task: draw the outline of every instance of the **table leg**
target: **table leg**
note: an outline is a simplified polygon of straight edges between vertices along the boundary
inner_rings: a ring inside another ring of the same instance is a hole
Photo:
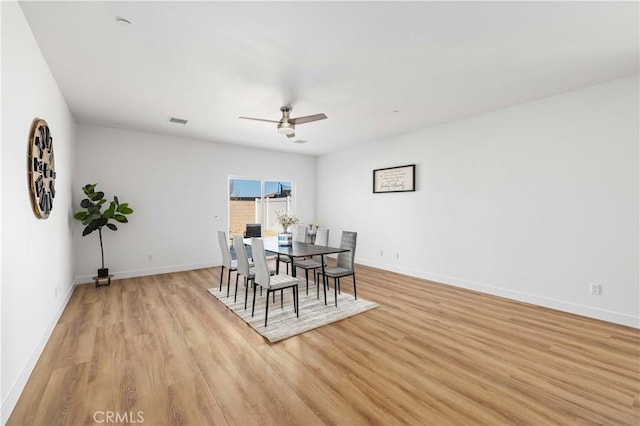
[[[292,277],[296,277],[296,270],[294,261],[294,257],[290,256],[289,257],[291,261],[292,275]],[[282,305],[283,293],[281,289],[281,305]],[[282,306],[280,307],[282,308]]]
[[[327,278],[325,274],[325,267],[324,254],[322,254],[321,257],[321,266],[323,281],[322,280],[325,305],[327,305],[327,298],[325,281]]]

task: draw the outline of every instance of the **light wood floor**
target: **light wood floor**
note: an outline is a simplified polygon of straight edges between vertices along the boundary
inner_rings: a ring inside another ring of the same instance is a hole
[[[108,412],[147,425],[183,424],[298,425],[328,424],[351,425],[377,424],[492,425],[570,425],[579,424],[640,425],[640,332],[633,329],[493,297],[358,265],[358,296],[378,303],[381,307],[273,345],[268,343],[205,290],[218,284],[219,268],[215,268],[114,281],[110,287],[78,286],[44,351],[9,421],[8,425],[94,424],[94,420],[106,424]],[[342,289],[350,292],[351,281],[343,280]]]

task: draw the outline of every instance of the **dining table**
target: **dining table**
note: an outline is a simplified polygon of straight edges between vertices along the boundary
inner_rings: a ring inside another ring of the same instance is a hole
[[[349,251],[349,249],[336,247],[325,246],[308,243],[294,241],[289,245],[280,245],[278,242],[278,237],[263,237],[265,251],[268,253],[271,252],[277,256],[276,263],[276,275],[279,271],[280,257],[284,255],[291,259],[292,276],[296,277],[295,259],[302,259],[314,256],[320,256],[320,261],[323,279],[323,289],[325,306],[327,303],[327,295],[326,288],[327,278],[325,274],[325,256],[331,254],[335,254]],[[245,245],[251,245],[251,238],[244,238]]]

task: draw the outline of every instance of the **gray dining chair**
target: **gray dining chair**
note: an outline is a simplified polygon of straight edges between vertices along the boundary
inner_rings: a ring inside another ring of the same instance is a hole
[[[265,301],[265,328],[267,326],[269,303],[269,297],[270,293],[288,288],[292,288],[294,310],[298,318],[299,316],[298,289],[299,279],[288,275],[282,274],[271,275],[268,265],[263,240],[258,238],[251,238],[251,244],[253,253],[254,267],[254,285],[253,294],[252,317],[255,310],[256,289],[255,286],[258,285],[267,290]]]
[[[313,256],[312,258],[295,262],[295,267],[300,268],[305,270],[306,286],[306,294],[308,294],[309,280],[309,270],[313,271],[314,275],[314,279],[317,289],[317,298],[319,298],[319,289],[317,275],[317,270],[322,267],[322,259],[325,259],[325,267],[326,265],[326,259],[322,256]],[[318,228],[317,231],[314,245],[324,246],[328,246],[329,236],[329,229],[325,228]]]
[[[242,236],[238,234],[233,236],[233,245],[237,258],[237,269],[235,289],[234,302],[235,303],[237,299],[238,281],[239,276],[242,275],[244,280],[245,294],[245,299],[244,310],[247,306],[249,283],[253,289],[253,282],[255,277],[254,264],[249,258],[249,252]],[[270,274],[275,275],[275,270],[270,269]]]
[[[303,242],[303,243],[307,242],[307,228],[304,226],[294,226],[293,229],[293,241],[298,242]],[[285,255],[281,255],[278,261],[286,264],[286,269],[287,275],[289,272],[289,266],[292,261],[290,257]]]
[[[357,238],[357,233],[350,231],[342,231],[340,248],[348,249],[350,251],[338,253],[336,266],[326,267],[324,268],[323,285],[325,284],[325,277],[330,278],[328,277],[334,278],[335,305],[337,308],[337,300],[338,292],[340,289],[340,278],[348,276],[352,276],[353,278],[354,298],[357,299],[356,279],[355,274],[354,261]],[[322,274],[321,270],[318,275]]]
[[[222,284],[225,267],[228,271],[227,284],[227,298],[229,294],[231,271],[237,271],[237,260],[232,259],[230,250],[228,244],[226,234],[224,231],[218,231],[218,239],[221,252],[222,256],[222,261],[220,277],[220,286],[219,290],[222,291]]]
[[[237,270],[234,297],[234,304],[237,299],[238,283],[239,275],[243,276],[245,292],[245,299],[244,310],[247,306],[247,302],[249,283],[253,281],[254,277],[253,267],[253,263],[249,261],[245,244],[242,235],[233,235],[233,245],[237,259]]]

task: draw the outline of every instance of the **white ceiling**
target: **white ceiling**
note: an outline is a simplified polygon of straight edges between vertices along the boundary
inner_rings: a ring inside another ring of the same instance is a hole
[[[151,2],[21,2],[21,6],[44,55],[78,123],[86,123],[316,155],[345,147],[460,119],[601,82],[639,73],[638,2]],[[279,106],[292,104],[294,117],[324,112],[329,119],[297,126],[294,140],[277,133],[275,124],[238,119],[240,115],[280,120]],[[168,123],[169,116],[190,120],[186,126]],[[132,22],[131,27],[115,21],[120,16]],[[305,144],[291,143],[298,139],[309,141]]]

